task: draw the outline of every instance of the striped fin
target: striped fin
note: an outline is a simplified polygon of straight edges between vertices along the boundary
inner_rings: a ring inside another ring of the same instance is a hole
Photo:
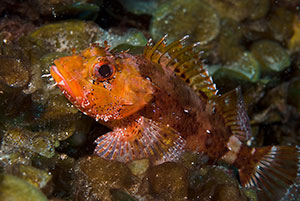
[[[193,49],[201,43],[196,43],[189,45],[184,44],[188,38],[188,35],[179,40],[175,41],[168,45],[167,45],[166,41],[167,35],[165,35],[154,45],[152,39],[149,40],[144,50],[144,56],[148,59],[154,63],[161,65],[165,69],[171,69],[179,77],[184,81],[199,95],[204,96],[209,98],[214,97],[217,93],[216,85],[214,84],[212,79],[209,75],[207,70],[203,68],[203,66],[199,58],[199,53]]]
[[[277,201],[282,200],[281,198],[287,194],[289,190],[294,184],[299,190],[299,184],[296,183],[300,176],[300,153],[298,147],[278,146],[267,146],[269,147],[253,148],[246,158],[243,156],[241,160],[247,160],[249,164],[245,164],[243,167],[239,168],[239,173],[241,184],[246,187],[255,187],[258,189],[257,193],[259,200],[264,201]],[[298,195],[294,195],[297,196],[294,200],[299,200],[300,196]]]
[[[183,151],[184,141],[183,139],[177,131],[169,127],[145,118],[140,116],[140,119],[129,125],[126,129],[122,128],[118,128],[111,132],[99,137],[95,142],[97,145],[94,151],[94,153],[103,158],[109,160],[116,160],[122,162],[126,162],[139,159],[145,158],[149,158],[151,162],[155,164],[159,164],[163,162],[177,159]]]
[[[220,111],[225,121],[226,126],[228,126],[236,137],[238,137],[240,141],[244,142],[249,139],[250,139],[251,135],[251,129],[248,115],[247,114],[240,87],[237,88],[211,101],[215,101],[216,105],[216,106]]]

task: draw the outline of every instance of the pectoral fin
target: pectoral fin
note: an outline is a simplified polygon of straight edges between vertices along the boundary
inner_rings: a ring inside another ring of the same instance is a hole
[[[123,162],[126,162],[143,158],[149,158],[154,164],[158,164],[167,161],[176,160],[174,159],[178,158],[183,151],[184,141],[179,132],[168,126],[153,121],[144,117],[140,117],[140,118],[129,125],[125,128],[123,127],[114,129],[113,131],[101,136],[95,141],[97,145],[95,149],[94,153],[105,159],[110,160],[115,160]]]

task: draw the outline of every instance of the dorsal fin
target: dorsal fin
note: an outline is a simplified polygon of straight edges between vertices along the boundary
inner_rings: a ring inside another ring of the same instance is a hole
[[[167,34],[154,45],[151,38],[148,42],[144,50],[144,56],[148,59],[154,63],[159,64],[165,69],[167,68],[171,69],[174,73],[184,81],[198,94],[203,96],[203,93],[206,97],[210,98],[214,97],[217,93],[216,87],[212,79],[209,75],[207,70],[203,68],[203,66],[199,58],[199,52],[194,51],[194,47],[198,46],[200,43],[196,43],[186,46],[184,42],[188,39],[188,35],[179,40],[177,40],[168,45],[166,43]]]
[[[213,100],[216,104],[216,106],[220,111],[225,121],[226,126],[230,127],[232,133],[236,135],[242,142],[244,142],[250,138],[251,134],[251,129],[250,125],[249,118],[246,111],[244,101],[242,96],[240,87],[237,87],[237,88],[224,94],[221,96]]]

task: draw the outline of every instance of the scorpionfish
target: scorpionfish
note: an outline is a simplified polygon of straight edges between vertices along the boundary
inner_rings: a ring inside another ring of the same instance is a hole
[[[148,158],[155,164],[176,159],[186,150],[204,154],[214,161],[221,160],[237,168],[241,185],[247,187],[257,187],[260,200],[279,200],[294,183],[299,174],[299,148],[295,146],[278,146],[250,147],[246,145],[246,141],[251,137],[251,130],[240,88],[235,89],[220,96],[213,81],[199,59],[200,55],[194,47],[198,44],[186,45],[186,37],[168,44],[165,36],[156,43],[149,40],[142,54],[138,55],[132,55],[125,51],[114,53],[110,51],[108,46],[102,47],[94,44],[80,53],[56,59],[50,71],[58,86],[66,97],[83,113],[92,117],[105,126],[110,127],[111,131],[101,136],[95,141],[97,145],[94,152],[104,159],[124,162],[144,158]]]

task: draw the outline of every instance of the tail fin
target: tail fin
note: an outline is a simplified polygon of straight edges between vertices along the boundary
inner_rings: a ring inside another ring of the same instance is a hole
[[[271,201],[280,200],[287,192],[293,185],[297,185],[295,182],[296,178],[300,176],[300,151],[299,147],[277,146],[269,146],[267,147],[257,148],[247,149],[252,151],[250,152],[247,157],[240,156],[237,162],[239,167],[239,173],[241,184],[246,187],[250,187],[254,186],[258,189],[257,193],[258,193],[259,200],[264,200]],[[300,200],[300,195],[295,195],[299,197],[294,200]]]

